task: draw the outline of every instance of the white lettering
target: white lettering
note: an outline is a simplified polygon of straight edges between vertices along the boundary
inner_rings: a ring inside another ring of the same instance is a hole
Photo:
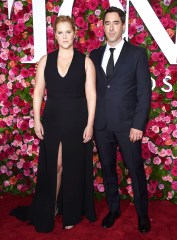
[[[164,88],[162,88],[162,91],[166,92],[170,92],[173,88],[171,84],[167,82],[172,79],[171,78],[170,76],[166,76],[164,80],[163,78],[163,83],[169,87],[168,89]]]
[[[126,13],[127,11],[126,27],[126,31],[124,35],[128,40],[128,16],[129,2],[131,1],[140,16],[153,37],[166,57],[170,64],[177,64],[177,39],[175,45],[166,31],[147,0],[127,0]],[[34,59],[29,63],[34,63],[39,60],[42,56],[46,54],[46,17],[45,0],[37,0],[39,1],[32,0],[33,8],[34,44]],[[66,15],[71,15],[74,0],[64,0],[59,12],[59,15],[63,14]],[[8,0],[8,16],[10,16],[11,11],[14,0]],[[111,0],[110,3],[115,6],[121,7],[121,4],[119,0]],[[177,35],[177,30],[176,33]]]

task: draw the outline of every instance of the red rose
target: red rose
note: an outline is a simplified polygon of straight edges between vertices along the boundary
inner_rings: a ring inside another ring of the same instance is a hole
[[[79,11],[80,11],[78,7],[73,7],[72,14],[75,16],[73,17],[78,17],[79,13]]]
[[[95,11],[98,5],[98,1],[96,0],[90,0],[87,5],[88,5],[88,8],[94,11],[94,9]]]
[[[174,97],[174,92],[172,91],[168,92],[167,91],[166,96],[169,100],[170,99]]]
[[[169,165],[164,164],[163,168],[167,171],[169,171],[171,168],[171,166]]]
[[[26,130],[29,128],[29,124],[28,120],[24,120],[21,125],[21,130],[25,131]]]
[[[25,78],[28,78],[29,76],[29,71],[25,68],[24,67],[21,71],[21,75]]]
[[[22,136],[19,134],[15,134],[15,138],[14,136],[15,140],[20,141],[22,140]]]
[[[162,198],[163,192],[162,191],[158,189],[155,194],[156,197],[158,198]]]
[[[110,1],[104,0],[102,2],[102,8],[105,10],[109,8],[109,2]]]
[[[171,172],[173,176],[177,176],[177,166],[173,166],[172,171]]]
[[[8,56],[9,59],[14,61],[16,58],[16,56],[14,52],[13,51],[9,51]]]
[[[22,112],[25,116],[26,115],[29,113],[29,109],[25,107],[22,108]]]
[[[80,17],[76,18],[76,25],[79,27],[83,27],[84,23],[84,21],[83,17]]]
[[[155,140],[155,144],[159,146],[160,144],[160,146],[164,146],[164,140],[159,136],[157,136]]]
[[[88,21],[91,23],[93,23],[94,22],[96,18],[94,14],[90,14],[88,17]]]

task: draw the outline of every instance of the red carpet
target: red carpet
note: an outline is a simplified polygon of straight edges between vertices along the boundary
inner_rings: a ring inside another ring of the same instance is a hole
[[[100,202],[96,201],[96,208],[98,220],[94,223],[89,223],[86,218],[79,224],[70,230],[61,230],[61,217],[57,215],[55,227],[54,232],[45,234],[41,233],[36,233],[33,226],[28,225],[24,222],[21,222],[13,217],[9,215],[9,211],[19,205],[26,205],[31,202],[31,198],[27,197],[23,198],[23,197],[8,195],[4,195],[0,200],[0,238],[4,240],[103,240],[172,240],[177,240],[177,206],[167,201],[151,201],[149,210],[152,226],[151,232],[144,234],[138,232],[137,227],[137,220],[134,207],[133,205],[130,205],[129,201],[121,200],[121,208],[122,214],[113,227],[109,229],[104,229],[100,226],[102,219],[107,212],[105,200],[103,200]]]

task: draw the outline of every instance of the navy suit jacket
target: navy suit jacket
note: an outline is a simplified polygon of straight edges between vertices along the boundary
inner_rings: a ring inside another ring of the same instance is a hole
[[[107,126],[109,130],[116,131],[123,131],[130,130],[130,128],[138,129],[143,131],[145,127],[149,110],[151,99],[151,80],[147,56],[145,49],[133,45],[125,41],[119,57],[115,65],[114,72],[108,80],[101,66],[103,56],[106,46],[101,47],[91,52],[90,57],[94,63],[96,70],[97,101],[96,105],[96,109],[94,127],[95,130],[103,130]]]

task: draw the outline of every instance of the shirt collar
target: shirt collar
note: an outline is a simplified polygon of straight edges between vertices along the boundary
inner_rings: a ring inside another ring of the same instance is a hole
[[[122,39],[117,45],[113,47],[111,46],[107,43],[106,47],[106,51],[109,51],[110,48],[115,48],[115,51],[121,49],[124,43],[124,39]]]

